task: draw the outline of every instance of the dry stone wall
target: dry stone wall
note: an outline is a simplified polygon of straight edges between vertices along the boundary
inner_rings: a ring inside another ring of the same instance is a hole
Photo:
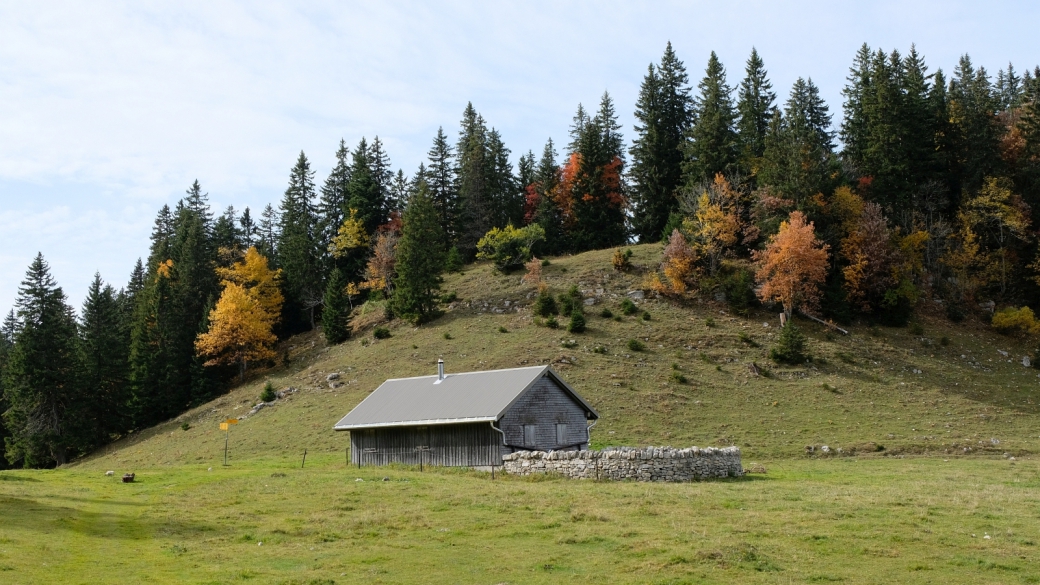
[[[626,448],[611,448],[600,451],[522,451],[505,455],[503,464],[505,472],[520,475],[529,475],[535,473],[550,473],[578,479],[599,479],[682,482],[715,478],[738,477],[743,475],[740,451],[736,446],[723,448],[700,448],[694,447],[679,449],[668,447]]]

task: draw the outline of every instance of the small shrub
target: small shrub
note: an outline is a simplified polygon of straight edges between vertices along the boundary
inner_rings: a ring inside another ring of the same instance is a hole
[[[687,384],[688,380],[685,375],[680,372],[676,370],[671,372],[670,379],[675,382],[681,384]]]
[[[946,336],[942,336],[940,340],[940,345],[944,346],[944,347],[949,345],[950,341],[950,339]]]
[[[386,339],[391,337],[391,334],[388,328],[382,327],[377,327],[373,332],[373,337],[377,339]]]
[[[617,322],[621,322],[623,321],[622,316],[618,315],[614,315],[616,316],[613,316],[613,320]]]
[[[642,342],[637,339],[629,339],[627,343],[627,348],[632,351],[636,352],[640,352],[645,350],[645,346],[643,342]]]
[[[841,394],[841,392],[837,389],[833,387],[826,383],[822,383],[822,388],[827,391],[836,394]]]
[[[443,334],[443,338],[446,340],[452,340],[453,338],[450,332],[446,332]]]
[[[508,333],[508,332],[507,328],[503,326],[499,326],[498,328],[498,332],[501,333]]]
[[[644,311],[641,318],[645,321],[650,321],[651,319],[651,315],[648,311]]]
[[[458,298],[457,292],[451,291],[441,296],[441,302],[444,304],[449,304],[457,300]]]
[[[632,300],[628,298],[623,298],[619,305],[621,310],[624,315],[632,315],[638,312],[638,308]]]
[[[945,311],[947,318],[954,323],[958,323],[964,320],[966,316],[966,312],[961,303],[951,301],[946,304]]]
[[[924,330],[922,325],[917,322],[911,322],[908,329],[910,334],[917,336],[924,334]]]
[[[843,362],[847,364],[855,364],[856,362],[852,355],[846,352],[839,352],[835,355]]]
[[[722,282],[722,287],[725,294],[727,304],[735,312],[746,315],[753,306],[758,302],[753,288],[755,283],[753,274],[750,270],[740,269],[724,278]]]
[[[272,383],[268,381],[265,385],[260,395],[260,400],[264,402],[270,402],[276,399],[276,394]]]
[[[805,362],[809,357],[806,350],[806,338],[797,327],[794,326],[792,322],[788,322],[781,330],[777,343],[770,351],[770,358],[774,361],[780,363],[799,364]]]
[[[738,339],[743,343],[751,347],[758,347],[761,345],[752,338],[746,332],[742,331],[738,333]]]
[[[370,345],[370,340],[366,337],[367,338],[363,338],[360,340],[360,344],[364,347],[366,347]]]
[[[547,267],[551,265],[550,259],[546,258],[542,260],[541,261],[541,266],[543,267]]]
[[[714,328],[716,325],[716,323],[713,317],[710,316],[705,319],[705,325],[710,328]]]
[[[680,367],[678,363],[674,363],[674,361],[671,365],[671,369],[676,371],[680,370]]]
[[[566,340],[560,343],[565,348],[572,349],[577,348],[579,344],[578,344],[576,340],[570,339],[572,340]]]
[[[559,295],[560,314],[565,317],[570,317],[573,311],[581,312],[583,309],[583,302],[582,295],[575,284],[569,289],[567,293]]]
[[[1010,335],[1017,334],[1040,334],[1040,321],[1037,321],[1031,309],[1024,305],[1021,309],[1007,308],[997,312],[993,316],[991,322],[992,327],[1001,333]]]
[[[535,314],[541,317],[549,317],[559,313],[559,309],[556,301],[547,287],[544,286],[539,288],[539,293],[534,304],[534,310]]]
[[[463,265],[462,256],[457,247],[453,246],[448,252],[445,262],[445,271],[449,273],[454,273],[461,272]]]
[[[595,353],[600,354],[606,354],[606,348],[603,346],[596,346],[591,350]]]
[[[612,312],[609,308],[603,308],[600,313],[600,316],[603,318],[610,319],[614,316]]]
[[[586,321],[583,313],[579,310],[572,311],[570,321],[567,328],[567,331],[573,333],[584,333],[586,326]]]
[[[632,249],[627,249],[623,251],[618,247],[614,252],[612,258],[612,265],[615,271],[622,272],[629,270],[631,268],[631,264],[630,260],[633,254]]]
[[[412,349],[418,349],[418,345],[414,344],[412,345]]]
[[[492,260],[497,268],[503,272],[523,267],[532,257],[531,250],[534,245],[545,238],[545,231],[539,224],[532,224],[518,229],[509,224],[504,228],[493,228],[482,237],[477,244],[477,258]]]
[[[191,427],[191,426],[188,422],[184,422],[181,426],[182,431],[188,431]]]
[[[546,326],[552,329],[559,329],[559,323],[555,316],[550,316],[545,323]]]

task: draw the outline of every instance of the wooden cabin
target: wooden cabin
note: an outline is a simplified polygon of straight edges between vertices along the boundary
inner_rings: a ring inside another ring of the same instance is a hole
[[[380,465],[393,462],[450,466],[482,467],[502,465],[502,455],[522,450],[584,450],[588,448],[591,429],[598,417],[594,409],[583,399],[549,366],[541,366],[446,375],[440,360],[437,375],[387,380],[334,426],[334,430],[350,432],[352,464],[361,465]]]

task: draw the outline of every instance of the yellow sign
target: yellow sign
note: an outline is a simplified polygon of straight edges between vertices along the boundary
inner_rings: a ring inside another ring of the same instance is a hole
[[[225,421],[225,422],[230,425],[234,425],[239,423],[238,419],[230,418]]]
[[[228,431],[229,426],[227,422],[224,422],[220,423],[220,430]]]

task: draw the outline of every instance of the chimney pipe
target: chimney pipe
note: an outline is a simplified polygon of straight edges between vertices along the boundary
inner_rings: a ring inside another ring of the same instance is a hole
[[[439,358],[438,363],[438,381],[443,381],[445,377],[444,370],[444,360]]]

